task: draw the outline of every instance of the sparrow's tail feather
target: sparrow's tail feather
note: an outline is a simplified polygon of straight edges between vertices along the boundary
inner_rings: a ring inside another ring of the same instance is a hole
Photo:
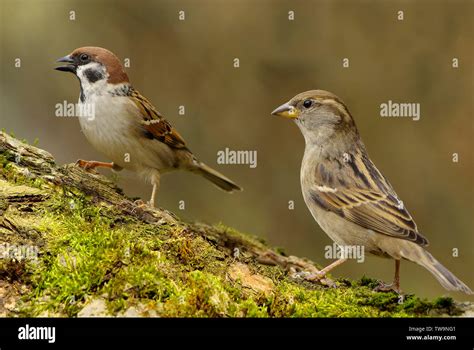
[[[196,167],[192,171],[197,173],[201,175],[218,187],[223,190],[229,192],[238,191],[242,191],[242,188],[226,177],[217,171],[213,169],[205,164],[201,162],[197,162]]]
[[[473,294],[473,291],[464,283],[460,280],[437,260],[427,251],[423,248],[419,246],[415,246],[419,249],[411,250],[409,256],[403,256],[406,258],[426,268],[438,281],[445,289],[453,291],[458,291],[463,292],[467,294]]]

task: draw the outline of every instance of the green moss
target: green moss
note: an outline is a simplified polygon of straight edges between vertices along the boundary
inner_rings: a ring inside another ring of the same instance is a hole
[[[354,281],[352,284],[355,286],[365,286],[372,289],[376,288],[379,284],[380,282],[377,280],[372,278],[366,277],[365,275],[358,281]]]
[[[17,185],[25,185],[40,189],[45,188],[50,188],[51,184],[39,177],[28,176],[24,173],[20,171],[18,166],[7,156],[8,152],[0,153],[0,176],[10,183]]]
[[[2,169],[4,169],[10,161],[8,160],[6,152],[2,152],[1,154],[0,152],[0,165]]]
[[[403,313],[405,311],[410,311],[408,308],[406,309],[400,307],[400,303],[403,302],[402,297],[392,292],[386,293],[378,293],[372,296],[368,296],[362,299],[359,303],[359,305],[369,306],[373,306],[379,310],[388,312],[389,313],[395,313],[399,311]],[[416,313],[417,310],[411,309]]]
[[[387,313],[372,305],[365,303],[369,290],[364,288],[363,292],[359,289],[346,288],[332,289],[324,289],[320,288],[311,290],[305,290],[292,284],[286,283],[281,283],[279,291],[271,305],[271,316],[278,317],[374,317],[387,316]],[[395,314],[391,316],[399,316]]]
[[[453,307],[454,305],[454,300],[450,297],[437,297],[432,303],[436,308],[449,309]]]
[[[419,314],[426,314],[432,309],[434,305],[426,300],[423,300],[411,295],[407,297],[406,298],[403,304],[398,307],[401,308],[407,312],[409,312]]]
[[[442,296],[437,298],[432,302],[433,308],[432,310],[436,311],[439,313],[444,313],[450,315],[454,315],[456,316],[460,314],[460,311],[456,306],[453,299],[450,297],[446,297]]]

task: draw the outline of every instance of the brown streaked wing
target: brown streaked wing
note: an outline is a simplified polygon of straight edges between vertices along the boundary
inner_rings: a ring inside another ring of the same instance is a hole
[[[133,90],[131,94],[132,99],[138,108],[143,119],[140,122],[145,130],[157,140],[164,143],[170,147],[179,149],[186,148],[185,141],[181,136],[171,125],[153,106],[148,100],[135,90]]]
[[[335,166],[329,169],[327,165],[325,171],[333,171],[332,178],[343,180],[327,183],[328,175],[321,173],[320,167],[316,167],[316,185],[311,190],[311,198],[321,207],[367,229],[383,234],[411,241],[423,246],[428,246],[428,240],[418,232],[417,227],[411,216],[398,198],[392,187],[366,155],[360,155],[356,158],[352,158],[340,170]]]

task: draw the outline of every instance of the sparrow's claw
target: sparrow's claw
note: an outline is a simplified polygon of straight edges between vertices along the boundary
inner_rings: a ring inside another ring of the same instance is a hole
[[[143,200],[139,199],[137,200],[136,200],[133,202],[135,206],[142,208],[147,206],[147,202],[146,204]]]
[[[90,162],[80,159],[78,159],[75,164],[77,166],[84,169],[84,170],[88,170],[91,169]]]
[[[313,269],[314,270],[310,273],[306,273],[307,275],[303,277],[305,279],[309,281],[319,281],[326,278],[326,275],[334,268],[345,262],[348,259],[344,258],[340,258],[332,263],[321,270]]]
[[[325,273],[317,272],[309,273],[309,275],[306,271],[306,274],[302,275],[303,278],[308,281],[318,281],[325,277],[326,275]]]
[[[402,293],[400,286],[395,283],[389,284],[384,283],[383,281],[379,281],[379,285],[373,289],[374,291],[379,292],[394,292],[397,294],[401,295]]]
[[[317,281],[321,284],[330,287],[336,287],[335,282],[325,276],[327,271],[322,273],[311,263],[302,259],[292,256],[286,257],[271,251],[267,251],[257,257],[257,261],[266,265],[278,265],[285,269],[289,274],[291,278],[302,279],[312,281]],[[315,277],[312,279],[307,279],[311,276]]]
[[[114,168],[114,163],[110,163],[95,161],[88,161],[80,159],[78,160],[77,160],[75,164],[80,167],[87,171],[95,170],[95,168],[99,167]]]

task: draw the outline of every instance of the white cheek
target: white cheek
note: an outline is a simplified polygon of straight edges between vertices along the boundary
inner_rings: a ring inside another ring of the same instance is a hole
[[[107,86],[108,75],[103,66],[96,62],[90,62],[90,63],[78,67],[76,71],[77,77],[81,80],[82,91],[85,97],[88,98],[95,95],[101,95],[105,90]],[[85,71],[89,69],[98,70],[102,72],[104,76],[104,78],[97,81],[93,83],[89,82],[88,78],[85,75]]]

